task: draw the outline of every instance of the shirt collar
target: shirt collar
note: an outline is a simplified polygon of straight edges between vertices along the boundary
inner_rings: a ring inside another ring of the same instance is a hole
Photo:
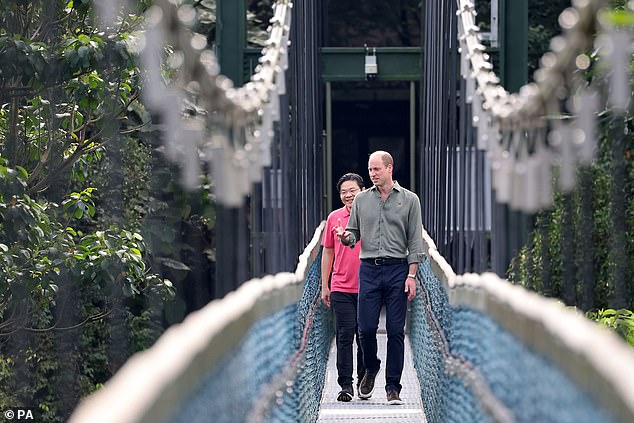
[[[400,186],[396,180],[394,180],[393,190],[400,192],[402,189],[402,187]],[[378,192],[378,188],[374,185],[368,190],[373,191],[371,190]]]

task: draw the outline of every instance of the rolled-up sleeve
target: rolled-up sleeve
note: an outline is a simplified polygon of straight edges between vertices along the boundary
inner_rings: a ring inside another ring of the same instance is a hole
[[[408,217],[408,225],[407,229],[408,243],[408,264],[421,262],[424,258],[422,234],[422,222],[421,207],[419,199],[415,194],[411,202]]]
[[[351,233],[349,247],[354,248],[357,242],[361,239],[360,234],[359,216],[358,209],[358,203],[355,198],[351,209],[350,216],[348,223],[345,230]]]

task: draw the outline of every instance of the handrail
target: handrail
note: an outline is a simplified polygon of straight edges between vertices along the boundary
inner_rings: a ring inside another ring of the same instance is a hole
[[[556,50],[548,54],[536,74],[536,84],[526,84],[518,94],[511,94],[502,87],[499,79],[492,70],[492,66],[479,39],[479,30],[475,23],[474,5],[472,0],[458,0],[459,6],[460,38],[464,48],[464,59],[469,61],[473,74],[484,100],[483,105],[489,109],[492,116],[503,124],[508,122],[515,124],[520,119],[527,124],[532,120],[539,120],[554,111],[548,109],[557,94],[556,88],[560,85],[562,76],[572,79],[572,73],[576,70],[575,61],[578,55],[592,46],[594,32],[598,26],[597,19],[598,11],[606,3],[602,0],[591,0],[573,1],[573,6],[562,13],[559,21],[565,33],[552,44]]]
[[[70,423],[97,422],[137,423],[142,422],[153,423],[164,421],[201,382],[203,377],[228,353],[237,346],[254,322],[298,301],[301,297],[307,272],[319,251],[321,235],[326,222],[322,222],[316,229],[313,237],[301,255],[295,273],[283,273],[245,282],[241,287],[218,300],[214,300],[202,309],[191,314],[180,324],[170,327],[151,348],[135,355],[99,390],[81,402],[70,418]]]
[[[461,73],[466,82],[465,102],[471,103],[473,127],[477,128],[477,147],[486,150],[491,161],[493,187],[496,192],[496,201],[527,213],[534,213],[553,204],[553,175],[557,175],[558,190],[569,193],[576,185],[576,166],[592,164],[597,148],[597,117],[601,100],[609,104],[612,114],[621,119],[627,109],[631,95],[629,68],[631,57],[631,28],[612,28],[601,17],[601,10],[608,3],[604,0],[576,0],[558,18],[564,35],[551,39],[551,50],[542,57],[539,68],[535,73],[535,82],[526,84],[515,94],[510,94],[500,83],[485,48],[480,41],[480,30],[475,24],[475,8],[473,0],[458,0],[458,37],[461,48]],[[590,83],[581,75],[592,63],[591,52],[594,48],[601,53],[602,65],[596,67],[604,71]],[[609,83],[603,83],[603,79],[609,79]]]
[[[457,307],[465,306],[485,313],[529,348],[548,358],[574,382],[597,399],[599,403],[622,421],[634,421],[634,391],[630,388],[634,377],[634,350],[611,331],[592,322],[579,313],[563,306],[559,301],[546,298],[500,278],[494,273],[456,275],[450,265],[438,252],[433,241],[424,229],[423,236],[432,271],[442,283],[448,295],[450,305]]]
[[[141,55],[148,79],[143,94],[146,106],[164,115],[166,144],[166,157],[182,165],[184,184],[190,188],[198,187],[200,170],[198,149],[204,150],[203,156],[211,165],[217,202],[229,206],[240,206],[250,191],[252,183],[261,181],[263,168],[271,165],[271,145],[274,123],[280,119],[279,96],[285,94],[292,6],[291,0],[276,0],[272,7],[273,13],[268,30],[270,34],[251,79],[243,87],[235,87],[231,80],[220,73],[220,67],[213,51],[208,48],[205,36],[190,32],[196,20],[196,12],[193,6],[166,0],[158,0],[146,11],[146,28]],[[161,72],[161,58],[165,44],[171,45],[175,50],[174,60],[180,76],[173,81],[173,86],[166,87]],[[184,118],[180,106],[187,95],[206,110],[194,117]],[[215,129],[209,133],[210,125]]]

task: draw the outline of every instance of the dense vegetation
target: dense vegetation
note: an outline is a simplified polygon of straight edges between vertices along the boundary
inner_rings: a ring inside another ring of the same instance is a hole
[[[603,122],[598,159],[591,167],[579,171],[579,185],[571,194],[558,195],[552,209],[538,214],[529,241],[514,260],[509,271],[509,277],[515,282],[549,296],[560,298],[570,305],[574,305],[588,312],[589,317],[605,322],[605,315],[616,315],[620,321],[630,322],[621,326],[619,333],[631,342],[634,338],[634,322],[628,309],[634,308],[633,289],[630,278],[626,280],[625,292],[617,294],[615,285],[614,204],[611,195],[615,189],[620,189],[625,199],[625,244],[615,247],[626,255],[625,274],[630,275],[634,269],[634,239],[632,231],[634,227],[634,162],[631,154],[634,144],[632,120],[627,119],[628,132],[624,139],[623,156],[626,169],[625,177],[622,181],[614,177],[614,157],[612,149],[613,140],[611,120]],[[572,283],[567,288],[564,273],[572,269]],[[583,280],[589,275],[593,285],[586,288]],[[572,262],[567,264],[565,251],[569,251]],[[590,219],[584,211],[590,210]],[[615,329],[614,322],[607,322]],[[546,265],[548,274],[543,273]]]
[[[535,225],[528,242],[514,259],[508,273],[511,280],[548,296],[562,299],[566,304],[577,307],[585,311],[588,317],[616,330],[624,339],[634,346],[634,319],[630,310],[634,308],[634,287],[629,276],[634,270],[634,167],[634,138],[632,134],[634,123],[629,113],[623,118],[614,118],[607,107],[600,114],[599,148],[596,161],[588,168],[579,169],[577,188],[571,193],[558,195],[552,209],[538,214],[534,219]],[[589,81],[597,77],[596,66],[592,66],[584,77]],[[612,1],[611,5],[617,10],[624,10],[625,1]],[[615,214],[623,214],[623,224],[615,228]],[[544,4],[536,8],[531,1],[531,9],[538,9],[540,14],[550,6]],[[545,27],[545,33],[555,33],[554,23],[551,17],[551,28]],[[631,17],[622,21],[631,22]]]
[[[178,186],[177,170],[167,164],[160,153],[159,133],[140,100],[142,77],[134,47],[147,1],[134,2],[135,9],[120,13],[116,27],[108,31],[96,26],[94,3],[87,0],[47,1],[0,1],[0,408],[19,406],[36,407],[42,422],[65,421],[80,397],[98,388],[135,352],[149,347],[168,324],[180,321],[187,311],[204,305],[212,296],[214,214],[207,190],[187,194]]]
[[[167,325],[180,321],[187,312],[200,307],[213,298],[215,209],[206,180],[198,192],[183,192],[178,183],[178,169],[166,162],[161,153],[160,133],[141,100],[143,78],[134,46],[148,0],[130,2],[136,9],[121,12],[117,26],[109,32],[95,25],[93,2],[86,0],[0,0],[0,410],[12,406],[37,407],[42,422],[64,421],[81,397],[101,387],[134,352],[149,348]],[[610,305],[610,188],[609,122],[605,122],[600,161],[591,169],[598,290],[593,308],[595,317],[630,337],[631,312],[600,310]],[[567,1],[531,1],[531,67],[556,31],[556,16]],[[560,253],[562,198],[554,209],[537,217],[537,227],[548,229],[553,275],[550,295],[560,295]],[[542,286],[537,273],[541,231],[535,231],[529,244],[516,260],[512,273],[520,276],[518,282],[539,290]],[[268,14],[262,12],[271,0],[249,0],[248,7],[250,45],[262,45]],[[215,0],[194,1],[201,19],[197,30],[214,42]],[[631,160],[632,138],[628,135],[626,196],[630,200],[634,170]],[[634,224],[634,202],[627,200],[628,228]],[[579,192],[571,196],[576,211],[580,208]],[[629,235],[627,248],[630,264],[634,246]]]

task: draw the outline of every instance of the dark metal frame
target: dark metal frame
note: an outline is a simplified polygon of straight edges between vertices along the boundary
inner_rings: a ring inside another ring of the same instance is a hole
[[[262,183],[256,184],[244,207],[229,209],[218,206],[216,227],[217,239],[216,249],[217,267],[215,289],[216,298],[222,296],[250,278],[292,270],[296,267],[297,257],[322,219],[323,170],[321,165],[322,149],[321,128],[323,103],[319,61],[319,49],[321,45],[321,6],[309,0],[294,0],[286,94],[280,97],[280,121],[275,124],[275,135],[271,147],[272,165],[264,170]],[[242,1],[220,0],[218,32],[220,61],[223,72],[240,85],[248,78],[243,73],[253,67],[252,49],[246,49],[244,40],[246,11]]]
[[[469,271],[478,272],[490,269],[490,216],[487,202],[489,198],[486,174],[488,170],[484,153],[476,149],[470,109],[466,103],[464,82],[460,81],[459,69],[460,63],[457,39],[456,1],[452,0],[423,2],[423,70],[421,78],[421,100],[422,104],[420,118],[421,148],[418,160],[419,180],[417,184],[423,205],[423,224],[437,244],[439,250],[458,274]]]
[[[323,171],[321,162],[323,153],[322,130],[323,89],[320,75],[319,50],[321,43],[321,6],[308,0],[295,0],[293,8],[289,65],[287,76],[287,94],[280,99],[281,113],[272,150],[273,164],[265,170],[265,180],[255,191],[251,199],[250,273],[252,277],[292,270],[296,266],[298,254],[308,242],[316,227],[322,219]]]

